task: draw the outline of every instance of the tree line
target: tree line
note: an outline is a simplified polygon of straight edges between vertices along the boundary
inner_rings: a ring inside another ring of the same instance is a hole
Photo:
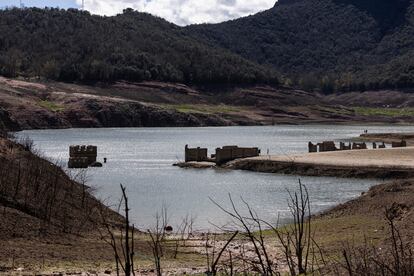
[[[412,61],[414,54],[414,5],[412,1],[402,0],[398,1],[386,0],[373,1],[365,0],[284,0],[279,0],[273,8],[255,15],[219,24],[205,24],[189,26],[185,29],[187,33],[211,45],[218,45],[257,63],[270,66],[282,74],[286,82],[307,90],[316,90],[328,93],[334,91],[361,91],[375,89],[400,89],[414,86],[414,65]]]
[[[204,45],[186,34],[177,26],[157,17],[127,9],[121,14],[111,17],[92,15],[87,12],[74,9],[65,10],[54,8],[39,9],[35,8],[22,9],[12,8],[0,11],[0,74],[9,77],[38,77],[61,81],[79,81],[86,82],[123,80],[134,81],[151,80],[194,84],[213,83],[278,83],[276,71],[247,60],[226,50]]]

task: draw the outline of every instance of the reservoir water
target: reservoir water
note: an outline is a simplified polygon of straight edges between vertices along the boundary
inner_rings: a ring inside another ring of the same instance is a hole
[[[127,187],[133,221],[140,229],[145,229],[153,225],[155,215],[163,206],[167,207],[170,225],[177,226],[185,215],[195,216],[195,228],[199,230],[215,230],[213,225],[224,225],[230,221],[228,217],[212,203],[211,199],[229,208],[229,193],[239,207],[243,207],[241,197],[252,206],[263,219],[274,222],[280,217],[280,221],[286,221],[289,217],[287,202],[289,190],[293,191],[297,188],[299,177],[309,190],[313,213],[321,211],[356,197],[380,180],[345,179],[324,177],[305,177],[258,173],[242,171],[182,169],[171,165],[184,159],[184,145],[207,147],[212,154],[215,148],[225,145],[258,146],[264,154],[278,154],[303,153],[307,151],[308,141],[318,142],[328,140],[346,140],[357,136],[366,129],[370,132],[411,132],[413,127],[397,126],[350,126],[308,125],[306,126],[290,126],[199,128],[139,128],[36,130],[19,132],[16,136],[23,137],[28,136],[33,139],[37,149],[50,160],[59,161],[65,166],[68,158],[68,146],[76,144],[92,144],[98,146],[98,159],[108,158],[108,163],[102,168],[92,168],[87,171],[89,185],[96,189],[95,196],[115,206],[120,197],[120,182]],[[75,174],[76,170],[69,173]]]

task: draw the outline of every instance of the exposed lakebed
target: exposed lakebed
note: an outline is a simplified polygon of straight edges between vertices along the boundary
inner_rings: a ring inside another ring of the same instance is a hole
[[[262,218],[271,221],[276,221],[279,215],[282,222],[289,216],[287,204],[288,194],[287,190],[297,189],[298,176],[292,176],[241,171],[207,169],[208,170],[182,169],[171,165],[183,159],[185,145],[208,147],[211,154],[215,148],[225,145],[256,146],[262,149],[262,154],[285,154],[306,152],[308,141],[317,142],[327,140],[347,140],[359,135],[365,128],[370,132],[410,132],[414,128],[402,126],[347,126],[310,125],[304,126],[233,127],[212,128],[139,128],[36,130],[19,132],[17,136],[28,136],[33,139],[37,147],[47,158],[60,161],[65,165],[67,161],[69,144],[92,144],[98,146],[98,159],[108,158],[108,163],[102,168],[92,168],[88,170],[88,185],[95,187],[97,197],[104,199],[115,206],[120,196],[120,183],[127,186],[132,212],[132,217],[137,226],[144,229],[154,224],[154,214],[164,206],[168,209],[171,225],[176,226],[186,214],[196,217],[195,227],[200,230],[215,230],[211,222],[218,226],[229,222],[229,218],[212,203],[210,198],[226,207],[230,206],[228,195],[231,194],[238,206],[243,207],[240,197],[250,204]],[[379,180],[346,179],[325,177],[299,177],[307,187],[311,197],[313,211],[318,212],[358,196]],[[77,174],[75,169],[71,174]]]

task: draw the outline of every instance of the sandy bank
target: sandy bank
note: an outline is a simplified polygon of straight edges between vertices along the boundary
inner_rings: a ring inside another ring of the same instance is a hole
[[[381,141],[386,143],[399,142],[402,140],[405,140],[409,146],[414,146],[414,133],[370,133],[366,134],[362,134],[356,139],[359,140],[368,141],[370,142]]]
[[[280,173],[316,176],[360,177],[369,178],[402,178],[414,176],[414,147],[406,148],[383,149],[369,150],[360,150],[329,152],[319,153],[272,156],[265,156],[236,160],[225,165],[225,167],[231,169],[249,170],[261,172]]]

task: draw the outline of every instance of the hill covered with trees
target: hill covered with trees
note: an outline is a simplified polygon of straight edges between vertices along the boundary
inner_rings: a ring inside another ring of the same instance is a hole
[[[284,84],[310,91],[315,90],[325,92],[388,89],[404,89],[414,87],[414,0],[279,0],[272,9],[247,17],[218,24],[206,24],[180,27],[154,16],[127,9],[121,14],[111,17],[98,16],[74,9],[65,10],[28,8],[24,9],[8,9],[0,11],[0,74],[7,77],[40,77],[60,81],[94,82],[99,81],[110,82],[118,80],[176,82],[188,84],[230,84],[277,83],[280,78]]]
[[[157,17],[128,9],[122,14],[112,17],[101,17],[74,9],[69,10],[28,8],[22,9],[13,9],[0,10],[0,74],[9,77],[23,76],[30,77],[42,77],[62,81],[103,81],[124,80],[137,81],[150,80],[192,83],[253,83],[260,82],[277,83],[277,78],[275,72],[223,49],[206,45],[187,35],[177,26]]]
[[[186,32],[212,45],[218,45],[251,60],[274,68],[284,75],[287,83],[297,85],[309,90],[317,88],[327,92],[335,90],[359,90],[385,88],[405,88],[414,86],[414,1],[407,0],[279,0],[272,9],[252,16],[218,24],[205,24],[186,27]]]

